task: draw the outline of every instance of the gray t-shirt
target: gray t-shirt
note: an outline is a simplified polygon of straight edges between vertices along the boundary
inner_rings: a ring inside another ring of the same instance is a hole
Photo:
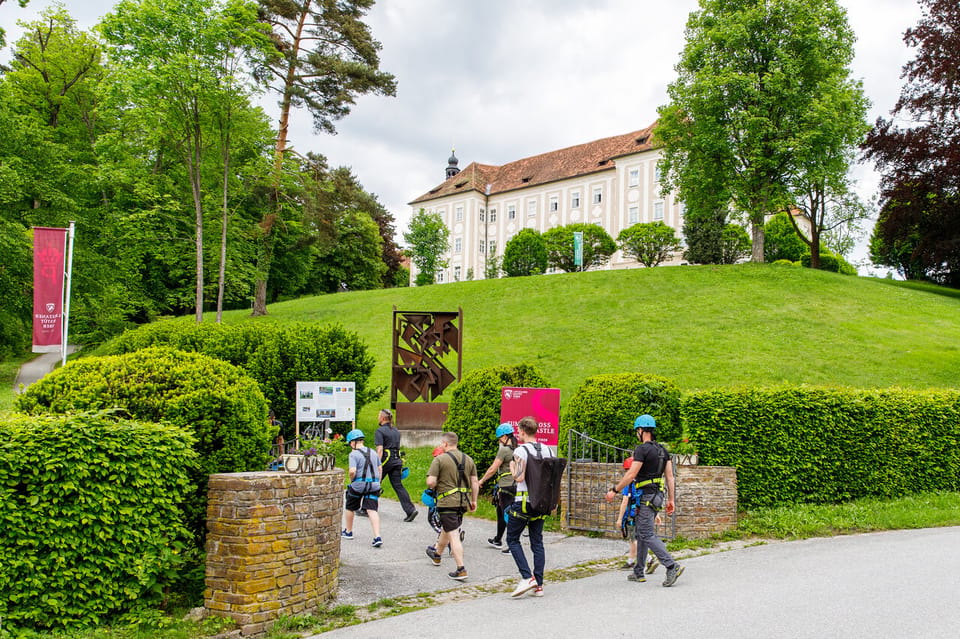
[[[350,469],[356,469],[353,480],[350,484],[350,488],[356,493],[363,494],[370,494],[380,490],[380,462],[375,450],[362,446],[350,452],[348,464]],[[369,454],[369,465],[367,460]]]

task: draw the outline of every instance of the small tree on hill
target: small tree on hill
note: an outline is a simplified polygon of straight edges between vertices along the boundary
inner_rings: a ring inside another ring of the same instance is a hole
[[[543,237],[537,230],[528,228],[522,230],[515,236],[508,241],[505,247],[502,265],[504,273],[509,277],[536,275],[544,273],[547,267],[547,252]]]
[[[617,238],[624,255],[635,259],[648,267],[655,267],[665,260],[669,256],[680,249],[681,244],[675,233],[674,229],[660,221],[656,222],[636,224],[621,231]]]
[[[611,237],[601,226],[594,224],[570,224],[562,227],[556,227],[545,232],[543,236],[547,252],[548,266],[559,269],[565,272],[574,272],[605,264],[616,250],[616,245]],[[582,232],[583,236],[582,256],[583,260],[582,267],[575,266],[573,232]]]
[[[422,208],[411,219],[408,232],[404,234],[404,239],[410,247],[411,260],[417,267],[419,271],[416,278],[416,286],[422,286],[434,283],[438,271],[447,266],[447,261],[442,257],[449,247],[449,231],[438,213],[428,213]]]
[[[765,225],[764,260],[769,263],[779,260],[799,261],[801,257],[808,249],[795,230],[793,224],[787,219],[788,213],[781,212],[771,218]]]

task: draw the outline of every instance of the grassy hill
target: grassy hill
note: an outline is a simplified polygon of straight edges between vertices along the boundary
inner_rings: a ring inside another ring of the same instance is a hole
[[[902,286],[892,282],[782,266],[748,264],[732,266],[697,266],[593,272],[454,283],[427,287],[356,292],[301,299],[270,305],[266,318],[252,319],[247,311],[225,312],[225,321],[302,321],[339,322],[361,335],[377,360],[373,384],[389,385],[392,310],[451,311],[464,308],[464,373],[479,367],[527,362],[537,366],[567,399],[587,376],[598,374],[635,371],[672,377],[685,390],[742,385],[770,385],[783,382],[856,387],[960,387],[960,299],[944,288]],[[373,425],[373,406],[360,413],[361,426]]]

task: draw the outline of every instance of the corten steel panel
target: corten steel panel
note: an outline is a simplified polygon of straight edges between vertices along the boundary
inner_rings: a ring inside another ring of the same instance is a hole
[[[460,379],[462,368],[462,308],[455,312],[423,312],[399,311],[394,308],[393,319],[393,337],[391,405],[398,410],[398,392],[411,404],[418,401],[429,402],[439,397],[452,382]],[[447,366],[456,357],[456,376]]]
[[[396,405],[396,416],[397,428],[401,430],[431,430],[442,431],[446,419],[448,403],[401,402]]]

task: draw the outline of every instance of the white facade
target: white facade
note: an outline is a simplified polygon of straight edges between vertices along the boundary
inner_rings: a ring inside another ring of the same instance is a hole
[[[487,259],[492,247],[501,257],[506,243],[523,228],[532,228],[542,233],[552,228],[573,223],[592,223],[603,227],[615,241],[621,230],[634,224],[661,221],[675,229],[682,238],[683,208],[671,195],[661,196],[657,172],[658,150],[649,146],[649,128],[643,131],[589,143],[496,167],[472,163],[430,192],[411,202],[414,214],[421,208],[440,215],[450,232],[450,247],[447,256],[448,266],[437,274],[437,283],[483,278]],[[602,269],[641,267],[636,260],[625,258],[618,250]],[[678,255],[667,263],[680,263]]]

